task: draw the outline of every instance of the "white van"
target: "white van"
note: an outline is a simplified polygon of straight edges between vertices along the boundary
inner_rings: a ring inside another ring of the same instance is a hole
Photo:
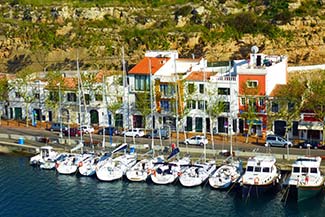
[[[270,145],[268,146],[283,147],[287,147],[287,146],[291,147],[294,145],[289,141],[288,141],[283,138],[279,136],[273,135],[268,135],[266,139],[266,144]]]

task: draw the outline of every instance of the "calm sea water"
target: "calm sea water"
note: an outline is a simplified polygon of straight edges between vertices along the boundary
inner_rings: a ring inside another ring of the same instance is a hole
[[[172,216],[225,216],[229,217],[238,216],[277,216],[325,216],[325,202],[322,195],[304,204],[286,203],[281,202],[281,194],[264,195],[256,199],[243,200],[235,193],[230,193],[214,190],[207,186],[192,188],[183,188],[179,184],[164,186],[142,183],[132,183],[125,181],[118,181],[111,183],[100,182],[95,178],[59,175],[54,171],[41,170],[28,164],[28,158],[22,157],[0,155],[0,217],[41,217],[74,216],[83,217],[108,216],[112,217],[119,216],[161,216],[165,217]]]

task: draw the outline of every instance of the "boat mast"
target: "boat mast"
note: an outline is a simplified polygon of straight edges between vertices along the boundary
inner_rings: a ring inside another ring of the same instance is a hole
[[[206,136],[206,104],[205,100],[206,92],[206,75],[205,64],[205,60],[203,59],[204,68],[203,69],[203,85],[204,83],[203,90],[204,97],[203,100],[203,105],[204,109],[203,114],[203,119],[204,129],[203,127],[204,134],[204,138],[208,138]],[[204,143],[204,162],[206,162],[206,143]]]
[[[230,131],[230,156],[234,157],[233,156],[233,146],[232,148],[233,144],[232,138],[233,128],[233,122],[231,109],[232,99],[231,94],[232,96],[232,83],[231,78],[232,78],[231,74],[231,70],[229,70],[229,95],[230,93],[229,98],[230,101],[229,106],[229,114],[228,127],[228,131]]]
[[[81,114],[82,114],[81,105],[81,79],[79,65],[79,55],[77,50],[77,68],[78,84],[78,98],[79,106],[78,104],[79,108],[79,120],[80,134],[80,138],[81,152],[83,152],[83,133],[81,127],[82,123],[82,119]]]
[[[126,130],[126,124],[128,125],[129,120],[128,119],[128,111],[127,113],[128,107],[128,92],[126,90],[127,86],[126,71],[124,55],[124,46],[122,46],[122,68],[123,72],[122,77],[123,75],[123,91],[124,95],[123,110],[123,127],[125,132]],[[124,132],[124,143],[126,143],[126,136]],[[127,104],[124,103],[127,102]]]
[[[102,85],[102,94],[104,109],[105,111],[105,107],[107,108],[105,93],[105,87],[104,80],[104,76],[103,74]],[[105,149],[105,134],[106,136],[105,129],[105,124],[103,124],[103,133],[102,144],[102,148]],[[107,114],[107,121],[108,119],[108,112]]]
[[[155,155],[154,146],[154,123],[153,106],[153,102],[152,85],[152,72],[151,59],[149,56],[149,66],[150,80],[149,85],[150,85],[149,89],[150,93],[150,102],[151,116],[151,120],[152,124],[151,129],[152,127],[151,132],[151,148],[153,152],[153,156]],[[159,131],[161,130],[159,129],[158,129]]]
[[[178,148],[179,146],[179,137],[178,120],[178,91],[179,93],[178,89],[178,85],[177,82],[178,82],[177,78],[178,78],[177,74],[176,65],[176,54],[174,54],[174,65],[175,81],[175,91],[176,93],[175,100],[176,120],[176,144]]]

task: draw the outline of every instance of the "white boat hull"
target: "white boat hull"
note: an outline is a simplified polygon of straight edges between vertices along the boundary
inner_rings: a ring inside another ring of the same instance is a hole
[[[138,182],[146,181],[148,177],[148,174],[146,170],[130,170],[126,172],[126,176],[129,181]]]
[[[65,165],[62,163],[63,164],[59,164],[56,168],[57,172],[60,174],[68,175],[73,174],[77,172],[78,166],[76,165]]]
[[[108,167],[107,167],[104,166],[99,169],[96,170],[96,174],[97,178],[101,181],[112,181],[116,180],[121,179],[123,175],[123,171],[121,171],[121,170]]]

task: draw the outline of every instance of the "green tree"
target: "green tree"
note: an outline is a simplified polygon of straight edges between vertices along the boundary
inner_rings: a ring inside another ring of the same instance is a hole
[[[291,128],[292,130],[293,122],[300,119],[300,113],[306,104],[306,96],[308,89],[306,85],[307,80],[303,77],[293,76],[286,85],[281,85],[275,92],[273,102],[278,104],[280,109],[278,112],[273,112],[270,108],[267,115],[273,118],[273,120],[278,119],[286,121],[287,126],[285,133],[286,136]]]
[[[0,78],[0,101],[2,106],[0,110],[0,125],[1,123],[1,119],[3,108],[3,104],[8,101],[9,93],[9,86],[8,79],[4,76]]]
[[[306,99],[307,99],[307,102],[305,106],[308,109],[312,110],[315,115],[315,118],[319,121],[323,123],[323,143],[324,145],[325,135],[325,129],[324,125],[325,119],[325,70],[319,72],[316,74],[315,72],[313,79],[308,80],[309,82],[307,83],[308,87],[308,91]]]
[[[26,125],[27,128],[28,126],[29,118],[30,114],[29,110],[31,103],[35,101],[36,99],[36,90],[33,86],[33,74],[28,71],[19,71],[21,72],[17,73],[17,78],[11,82],[9,84],[9,90],[14,91],[23,99],[25,107]]]

